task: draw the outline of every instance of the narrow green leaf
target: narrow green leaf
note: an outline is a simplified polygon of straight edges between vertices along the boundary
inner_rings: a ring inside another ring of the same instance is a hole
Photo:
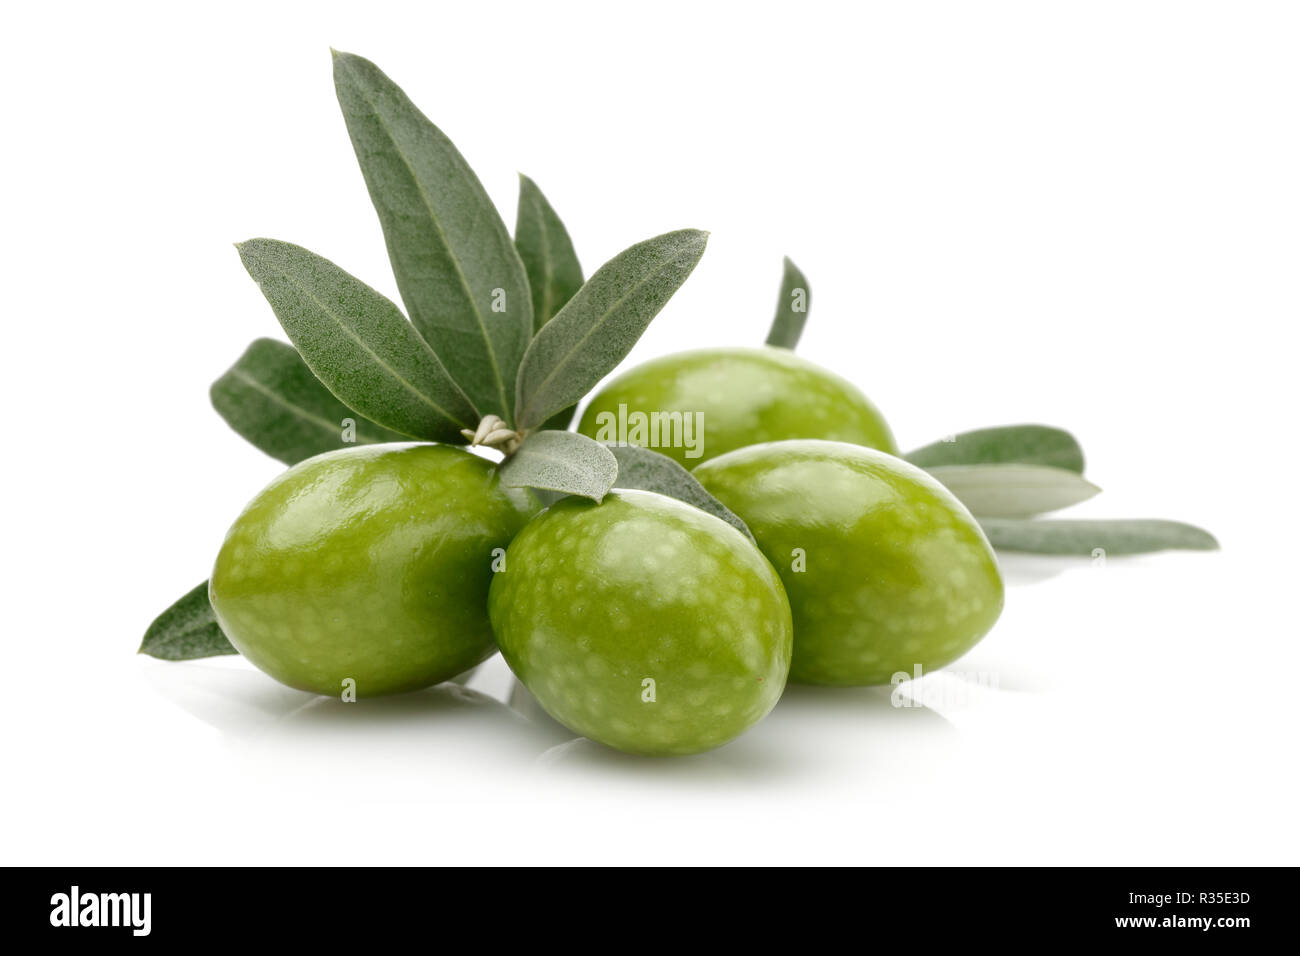
[[[212,403],[231,428],[262,451],[288,465],[325,452],[349,446],[344,439],[346,421],[352,423],[350,430],[356,445],[406,440],[406,436],[374,424],[340,402],[321,384],[291,345],[264,338],[255,340],[228,371],[213,383],[210,392]]]
[[[540,329],[567,303],[583,284],[583,274],[567,230],[545,196],[531,179],[521,174],[515,237],[515,243],[527,275],[532,298],[534,330]]]
[[[1068,470],[1037,465],[1007,464],[941,465],[926,470],[941,482],[977,517],[1022,518],[1067,507],[1090,498],[1100,492],[1099,488],[1076,473]]]
[[[147,630],[139,651],[159,659],[178,661],[238,653],[221,631],[208,598],[208,582],[205,581],[178,600],[158,617]]]
[[[541,328],[569,301],[583,283],[583,274],[567,230],[545,196],[530,178],[520,173],[520,190],[516,224],[515,242],[529,280],[532,297],[535,330]],[[572,422],[577,405],[571,405],[549,418],[541,427],[545,429],[567,429]]]
[[[339,400],[376,423],[414,438],[461,442],[460,428],[475,428],[480,418],[471,402],[456,385],[438,359],[394,304],[332,263],[296,245],[268,239],[253,239],[237,246],[244,265],[261,288],[278,319],[312,372]]]
[[[1195,550],[1216,550],[1220,545],[1208,531],[1185,523],[1155,519],[1100,520],[1026,520],[982,518],[980,522],[991,544],[999,550],[1043,554],[1092,556],[1099,550],[1108,555],[1138,554],[1172,549]]]
[[[766,341],[766,345],[794,350],[801,336],[811,302],[811,292],[806,278],[790,258],[786,257],[784,261],[783,277],[773,321]]]
[[[516,402],[516,428],[530,430],[581,398],[625,357],[649,324],[694,269],[704,251],[708,234],[697,230],[681,230],[647,240],[625,250],[596,271],[567,304],[537,333],[520,366]]]
[[[1082,473],[1084,469],[1084,458],[1082,450],[1075,438],[1063,429],[1037,424],[1027,424],[984,428],[961,433],[912,451],[904,456],[911,463],[923,468],[951,465],[1016,463],[1045,465]]]
[[[618,462],[608,447],[576,432],[550,430],[537,432],[527,437],[519,448],[498,467],[502,483],[512,487],[528,487],[586,497],[599,502],[613,485],[618,473]]]
[[[532,304],[527,277],[510,234],[479,180],[450,140],[417,109],[408,96],[373,64],[359,56],[334,51],[334,75],[336,91],[354,149],[382,227],[399,290],[414,325],[483,414],[494,413],[509,422],[517,368],[533,332]]]
[[[618,474],[614,484],[616,488],[648,490],[673,497],[721,519],[736,528],[752,541],[753,537],[745,522],[708,492],[692,474],[671,458],[650,449],[627,445],[608,445],[618,462]]]

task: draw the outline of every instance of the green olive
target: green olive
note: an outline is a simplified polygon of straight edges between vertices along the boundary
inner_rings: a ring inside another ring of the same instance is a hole
[[[687,754],[714,748],[740,734],[770,711],[785,685],[791,654],[790,608],[777,574],[750,541],[728,523],[674,499],[650,492],[621,490],[609,493],[601,504],[574,497],[563,499],[538,516],[516,537],[492,583],[489,602],[493,628],[505,660],[551,716],[575,732],[621,750],[644,754]]]
[[[689,468],[737,448],[783,439],[816,438],[849,442],[894,453],[898,450],[888,425],[873,404],[850,382],[784,349],[767,347],[712,349],[678,353],[647,362],[614,378],[590,400],[577,429],[596,440],[652,447]]]
[[[767,443],[738,450],[700,465],[693,473],[709,491],[745,521],[785,584],[794,620],[795,640],[791,680],[816,684],[857,685],[888,683],[895,674],[936,669],[962,656],[991,629],[1003,607],[1003,585],[996,556],[975,519],[949,491],[922,470],[882,452],[840,442],[803,440]]]
[[[424,688],[456,675],[491,655],[495,649],[485,606],[494,562],[539,506],[534,494],[501,487],[492,463],[455,447],[425,444],[368,445],[324,454],[301,462],[278,477],[249,504],[226,535],[210,581],[210,599],[222,628],[234,646],[256,666],[288,686],[324,694],[369,697]]]

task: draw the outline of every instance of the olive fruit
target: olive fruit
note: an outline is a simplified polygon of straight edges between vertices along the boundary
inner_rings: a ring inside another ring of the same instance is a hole
[[[1003,607],[1003,586],[996,557],[976,520],[946,488],[922,470],[882,452],[840,442],[801,440],[768,443],[737,450],[701,465],[693,473],[710,492],[744,520],[785,584],[794,619],[795,641],[791,680],[815,684],[856,685],[888,683],[896,673],[939,668],[964,654],[993,626]]]
[[[325,453],[302,462],[280,475],[247,506],[225,537],[210,582],[209,595],[219,623],[232,644],[256,666],[288,686],[324,694],[342,694],[350,689],[360,698],[420,689],[457,675],[494,653],[494,644],[485,607],[494,561],[540,506],[534,494],[502,487],[490,462],[455,447],[429,444],[382,444]]]
[[[516,536],[491,584],[489,603],[492,626],[506,662],[549,714],[574,732],[621,750],[641,754],[686,754],[712,749],[739,735],[771,710],[784,688],[790,662],[792,634],[789,605],[777,574],[749,539],[724,521],[677,500],[649,491],[615,490],[599,504],[576,497],[562,499],[533,520]]]
[[[652,447],[689,468],[737,448],[783,439],[817,438],[850,442],[894,453],[898,450],[888,426],[878,410],[852,383],[782,348],[722,348],[683,352],[652,360],[615,377],[592,398],[581,419],[577,430],[596,440]]]

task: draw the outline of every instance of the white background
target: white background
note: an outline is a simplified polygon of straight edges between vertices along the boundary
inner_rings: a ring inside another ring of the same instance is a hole
[[[1285,3],[705,4],[411,4],[11,5],[5,14],[3,173],[4,645],[2,855],[9,864],[454,862],[1296,863],[1296,323],[1300,310],[1300,11]],[[517,170],[534,176],[566,220],[588,272],[631,242],[686,225],[713,231],[703,263],[638,346],[630,362],[694,345],[761,342],[787,252],[809,273],[814,299],[802,353],[857,381],[886,413],[905,448],[967,428],[1035,419],[1073,429],[1104,492],[1078,515],[1181,518],[1217,532],[1223,551],[1118,560],[1008,560],[1008,606],[998,628],[955,669],[997,674],[997,691],[940,677],[935,708],[892,709],[885,691],[793,689],[765,722],[717,753],[672,762],[628,758],[567,737],[502,705],[512,679],[498,658],[471,685],[351,707],[289,691],[235,659],[175,665],[135,655],[141,632],[162,608],[206,576],[227,524],[280,467],[232,434],[208,405],[207,387],[255,336],[282,334],[230,243],[264,235],[306,244],[396,299],[381,236],[332,94],[329,45],[375,59],[460,146],[513,226]]]

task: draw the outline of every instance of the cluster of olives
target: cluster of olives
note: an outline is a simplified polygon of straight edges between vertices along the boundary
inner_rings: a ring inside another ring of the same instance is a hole
[[[287,470],[249,504],[224,539],[210,582],[210,601],[229,642],[266,673],[293,687],[332,696],[351,686],[359,697],[410,691],[453,678],[499,650],[548,713],[575,732],[630,753],[683,755],[716,747],[744,732],[773,708],[788,680],[827,685],[887,684],[895,673],[940,667],[963,655],[994,625],[1003,605],[1003,587],[994,553],[974,517],[939,481],[897,457],[890,428],[855,386],[782,349],[693,351],[660,359],[618,376],[591,399],[577,430],[594,437],[602,414],[628,409],[698,415],[705,432],[692,458],[672,445],[655,449],[677,460],[753,534],[670,496],[616,486],[601,502],[568,496],[546,506],[532,490],[504,487],[493,462],[456,446],[423,443],[370,445],[317,455]]]
[[[630,245],[586,278],[562,220],[535,183],[522,175],[514,235],[455,146],[372,61],[333,50],[334,89],[385,240],[405,311],[359,278],[303,246],[264,237],[239,244],[239,256],[293,344],[257,339],[211,389],[213,405],[238,434],[289,467],[246,507],[226,536],[210,579],[171,605],[147,630],[141,651],[172,661],[237,652],[286,685],[347,700],[417,690],[463,675],[497,650],[545,710],[577,734],[638,754],[687,754],[723,745],[769,713],[789,680],[826,685],[878,685],[944,666],[967,652],[996,623],[1004,589],[993,547],[1054,554],[1128,554],[1170,548],[1214,549],[1214,536],[1189,524],[1147,519],[1108,522],[1027,520],[1094,495],[1077,442],[1062,430],[1034,424],[980,430],[915,450],[903,461],[885,419],[856,386],[793,354],[811,301],[805,277],[788,258],[766,348],[711,349],[670,355],[606,380],[702,258],[708,233],[684,228]],[[454,443],[461,440],[501,453],[500,463]],[[572,431],[573,411],[590,395]]]
[[[335,93],[385,239],[405,310],[338,265],[299,245],[262,237],[238,245],[240,257],[293,345],[259,338],[212,388],[213,404],[235,431],[289,467],[248,505],[226,535],[210,579],[174,603],[148,629],[141,650],[172,661],[236,652],[287,686],[347,700],[413,691],[463,675],[498,650],[545,710],[573,731],[627,752],[682,755],[720,746],[757,722],[775,706],[788,680],[831,685],[873,685],[954,661],[990,630],[1002,607],[1002,582],[989,540],[958,498],[929,474],[902,460],[886,421],[856,386],[792,354],[808,314],[808,283],[788,259],[767,348],[707,350],[668,356],[617,376],[591,397],[574,431],[573,411],[616,367],[701,259],[708,233],[684,228],[631,245],[585,278],[565,226],[535,183],[522,176],[514,235],[455,146],[375,64],[356,55],[332,51]],[[454,443],[499,451],[501,462]]]

